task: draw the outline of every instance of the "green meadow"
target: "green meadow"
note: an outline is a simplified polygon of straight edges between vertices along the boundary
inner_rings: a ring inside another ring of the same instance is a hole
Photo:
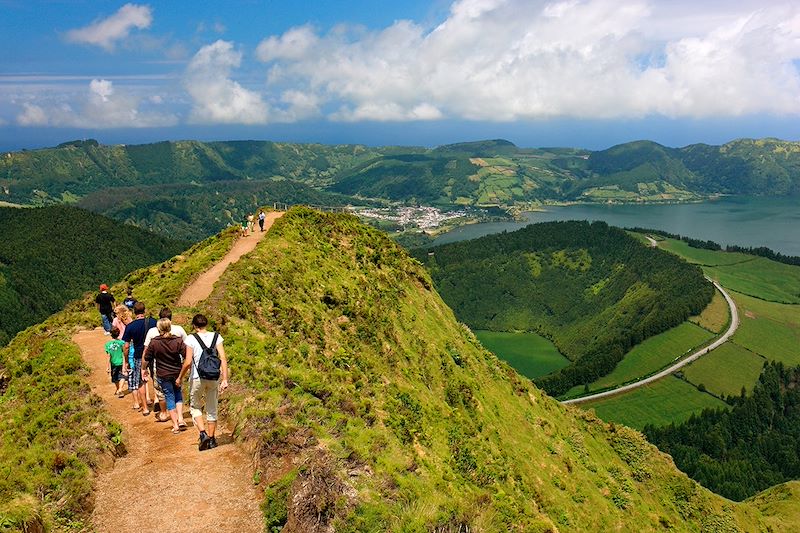
[[[595,391],[613,387],[644,377],[667,366],[681,356],[688,355],[695,349],[711,340],[715,336],[708,331],[690,322],[685,322],[665,332],[647,339],[633,348],[616,367],[614,371],[590,384],[589,391]],[[583,392],[583,387],[574,387],[566,396],[573,397]]]
[[[731,265],[753,260],[755,256],[736,252],[732,253],[690,247],[688,243],[678,240],[669,238],[667,239],[659,240],[659,247],[682,257],[691,263],[708,266]]]
[[[483,330],[476,330],[475,334],[483,346],[508,363],[521,374],[531,379],[548,374],[569,365],[569,360],[559,353],[551,341],[537,334],[528,332],[522,333],[498,332]]]
[[[585,408],[593,408],[598,416],[605,421],[619,423],[641,430],[647,424],[661,426],[685,421],[693,414],[698,414],[707,408],[727,408],[727,404],[711,395],[699,391],[693,385],[673,376],[669,376],[654,383],[643,386],[627,393],[581,404]]]
[[[739,309],[740,319],[740,325],[733,338],[733,342],[770,360],[783,362],[788,365],[800,365],[800,306],[768,302],[741,294],[733,293],[733,297]]]
[[[719,397],[735,395],[739,395],[743,386],[748,393],[752,391],[764,365],[765,359],[754,353],[732,342],[728,342],[684,368],[683,373],[687,380],[698,387],[702,385],[707,391]]]

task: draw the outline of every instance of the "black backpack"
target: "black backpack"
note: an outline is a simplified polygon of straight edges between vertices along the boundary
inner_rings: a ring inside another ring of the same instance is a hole
[[[210,347],[207,347],[197,333],[193,335],[200,345],[202,350],[199,360],[196,367],[200,379],[209,380],[218,380],[220,376],[221,361],[217,352],[216,345],[219,333],[215,332]]]

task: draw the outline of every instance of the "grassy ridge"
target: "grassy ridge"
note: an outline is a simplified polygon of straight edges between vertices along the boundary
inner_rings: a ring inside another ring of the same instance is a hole
[[[761,495],[758,504],[734,504],[710,493],[674,469],[672,462],[631,429],[609,426],[585,411],[560,406],[483,348],[466,328],[461,327],[436,293],[426,272],[387,238],[350,217],[297,209],[282,217],[255,250],[227,271],[204,307],[226,338],[234,382],[223,406],[238,435],[259,460],[257,478],[264,487],[265,528],[273,532],[288,523],[299,530],[332,526],[338,531],[420,531],[443,530],[530,531],[632,529],[644,531],[764,531],[790,531],[798,489],[793,483]],[[86,407],[99,400],[83,393],[86,404],[78,403],[71,435],[79,442],[98,442],[96,450],[74,455],[76,490],[55,501],[65,483],[48,463],[41,471],[45,486],[27,487],[22,481],[11,484],[15,492],[0,499],[2,527],[21,529],[20,508],[49,522],[77,529],[89,508],[92,469],[103,463],[115,426]],[[21,335],[0,353],[5,377],[0,399],[10,417],[46,410],[46,395],[13,368],[48,368],[52,350],[28,351],[28,346],[68,337],[73,329],[89,323],[94,309],[88,297]],[[186,254],[134,274],[145,300],[171,295],[228,248],[233,236],[226,234],[199,244]],[[29,474],[18,462],[7,460],[22,449],[36,461],[38,449],[21,439],[0,449],[0,463],[12,481]],[[62,443],[46,432],[39,432],[44,449],[62,450]],[[80,364],[69,389],[81,392]],[[75,348],[55,351],[74,358]]]

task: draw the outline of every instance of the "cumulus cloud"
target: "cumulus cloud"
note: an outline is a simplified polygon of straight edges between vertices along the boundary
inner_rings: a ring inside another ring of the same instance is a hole
[[[123,91],[117,91],[110,80],[95,79],[90,82],[87,92],[81,102],[76,106],[67,102],[44,104],[25,102],[21,104],[22,110],[17,117],[17,123],[22,126],[44,126],[89,128],[154,127],[175,125],[179,120],[174,114],[141,110],[142,98]],[[151,97],[150,102],[154,102]]]
[[[267,122],[269,117],[268,107],[259,93],[245,88],[230,77],[232,70],[239,67],[242,59],[242,53],[234,49],[232,42],[219,40],[214,43],[203,47],[197,52],[188,65],[184,81],[184,86],[192,99],[193,105],[191,110],[190,121],[198,123],[219,123],[262,124]]]
[[[737,10],[713,10],[691,2],[660,3],[644,0],[459,0],[452,5],[447,19],[431,30],[411,21],[399,21],[379,31],[337,27],[325,34],[305,25],[262,40],[255,56],[267,65],[268,92],[300,94],[335,120],[431,120],[446,117],[485,120],[509,120],[555,117],[600,118],[641,117],[656,114],[673,117],[735,116],[755,113],[800,114],[800,5],[771,3],[757,10],[750,1],[739,2]],[[692,19],[694,24],[681,26],[680,21]]]
[[[81,28],[70,30],[66,35],[67,40],[71,42],[87,44],[98,46],[108,51],[112,51],[118,41],[127,37],[133,28],[144,29],[150,27],[152,20],[151,8],[146,5],[138,5],[129,3],[124,5],[115,13],[107,18],[95,20],[92,24]]]

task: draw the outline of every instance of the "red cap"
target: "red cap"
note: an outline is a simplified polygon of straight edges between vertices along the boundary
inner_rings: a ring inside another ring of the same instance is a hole
[[[105,284],[101,284],[99,288],[101,291],[106,290],[108,290],[108,286]]]

